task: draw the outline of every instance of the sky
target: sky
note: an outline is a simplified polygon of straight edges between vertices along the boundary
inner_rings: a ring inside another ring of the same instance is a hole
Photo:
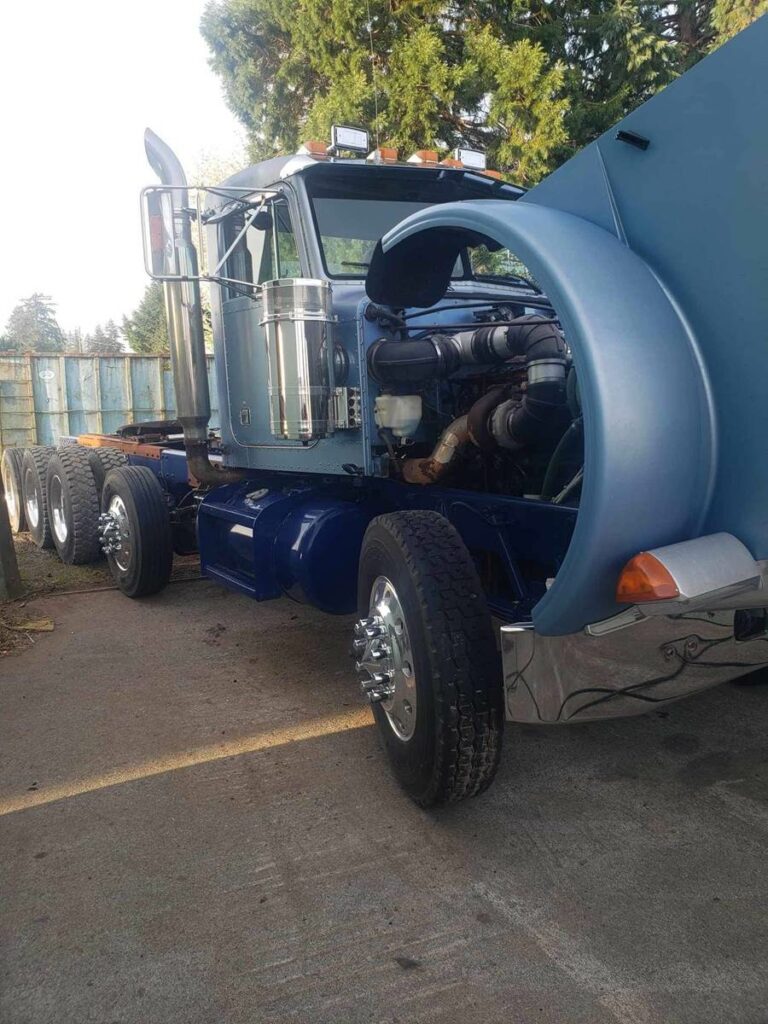
[[[0,334],[15,303],[37,290],[53,296],[62,328],[87,330],[111,318],[118,322],[138,304],[148,280],[143,269],[139,209],[139,189],[157,181],[143,154],[143,130],[151,126],[178,154],[189,176],[206,157],[238,162],[245,144],[243,131],[226,106],[219,80],[207,65],[207,48],[198,30],[205,0],[133,0],[119,5],[97,0],[37,0],[4,5],[0,46],[0,193],[3,197],[0,255]]]

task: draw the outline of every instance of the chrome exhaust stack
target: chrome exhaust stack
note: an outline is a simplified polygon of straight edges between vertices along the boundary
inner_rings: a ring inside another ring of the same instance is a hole
[[[242,479],[244,474],[239,471],[225,469],[211,463],[208,454],[207,429],[211,414],[197,256],[192,240],[187,182],[181,163],[170,147],[149,129],[145,129],[145,150],[150,164],[162,183],[170,187],[169,193],[172,217],[164,252],[164,274],[184,279],[163,281],[171,360],[178,419],[182,426],[190,473],[201,483],[211,484],[232,483]]]

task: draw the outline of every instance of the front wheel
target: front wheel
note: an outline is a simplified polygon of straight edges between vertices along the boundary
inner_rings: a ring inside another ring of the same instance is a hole
[[[99,533],[112,575],[120,590],[132,599],[156,593],[166,585],[170,577],[173,557],[172,538],[169,512],[164,493],[154,473],[146,467],[127,466],[108,471],[102,491]]]
[[[492,782],[500,761],[504,716],[500,667],[488,610],[474,563],[455,528],[442,516],[431,511],[409,511],[383,515],[373,520],[365,535],[360,562],[358,591],[359,617],[354,644],[362,688],[370,701],[394,774],[403,788],[420,806],[426,807],[451,803],[483,792]]]

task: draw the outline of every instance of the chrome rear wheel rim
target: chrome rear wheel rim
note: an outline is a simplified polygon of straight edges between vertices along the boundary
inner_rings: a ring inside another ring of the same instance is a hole
[[[55,538],[61,546],[65,544],[69,533],[64,502],[64,497],[62,481],[58,475],[54,475],[51,480],[49,495],[49,504],[51,519],[51,524]]]
[[[21,503],[15,476],[11,473],[10,478],[4,481],[6,504],[8,509],[9,517],[12,523],[18,523],[20,518]]]
[[[27,473],[25,480],[25,491],[27,495],[24,503],[27,521],[31,529],[36,529],[38,525],[40,517],[40,511],[37,491],[31,479],[31,474]]]

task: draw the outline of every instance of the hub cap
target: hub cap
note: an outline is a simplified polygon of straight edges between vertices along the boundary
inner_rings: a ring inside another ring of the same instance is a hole
[[[359,658],[356,667],[360,676],[362,690],[371,703],[380,703],[396,736],[403,741],[411,739],[415,730],[417,705],[417,696],[413,654],[402,605],[391,581],[381,575],[374,581],[371,591],[368,617],[358,621],[355,627],[354,649]]]
[[[19,513],[21,504],[15,477],[12,473],[8,480],[4,480],[6,502],[8,509],[9,517],[12,523],[17,523],[19,519]]]
[[[127,511],[122,498],[115,494],[111,499],[107,511],[100,515],[98,530],[102,549],[106,555],[111,556],[120,571],[125,572],[129,569],[132,552],[132,541]]]
[[[30,527],[33,529],[37,528],[40,516],[38,496],[29,472],[25,481],[25,489],[27,496],[25,504],[26,517]]]
[[[68,526],[66,520],[63,493],[63,489],[61,480],[57,475],[52,478],[49,494],[49,504],[52,528],[56,539],[61,545],[66,542],[68,534]]]

